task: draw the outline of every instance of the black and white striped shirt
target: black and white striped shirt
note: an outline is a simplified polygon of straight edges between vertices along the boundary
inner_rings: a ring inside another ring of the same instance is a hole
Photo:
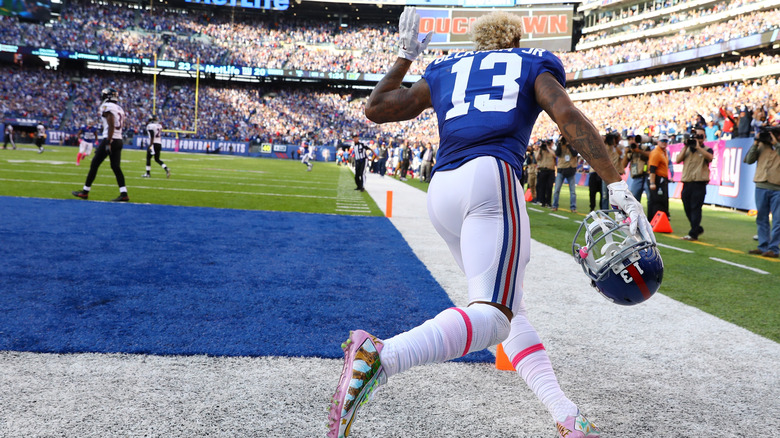
[[[360,142],[354,142],[353,149],[355,161],[356,160],[366,159],[367,155],[366,154],[366,147]]]

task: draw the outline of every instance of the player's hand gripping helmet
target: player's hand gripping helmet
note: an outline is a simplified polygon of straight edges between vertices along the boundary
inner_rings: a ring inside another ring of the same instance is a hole
[[[108,101],[117,102],[118,100],[118,91],[112,88],[104,88],[101,92],[101,101]]]
[[[634,305],[649,299],[659,288],[662,282],[664,265],[652,236],[645,236],[640,233],[629,235],[629,225],[623,222],[623,216],[617,210],[601,210],[592,212],[586,216],[576,234],[572,246],[572,251],[576,261],[580,264],[596,289],[609,300],[619,305]]]

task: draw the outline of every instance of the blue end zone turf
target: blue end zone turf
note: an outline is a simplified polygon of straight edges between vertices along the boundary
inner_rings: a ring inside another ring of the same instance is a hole
[[[454,305],[390,222],[384,218],[202,208],[0,197],[0,350],[60,353],[87,352],[239,356],[306,356],[342,358],[340,346],[351,329],[364,329],[383,339],[409,329]],[[492,363],[495,357],[485,349],[460,360]]]

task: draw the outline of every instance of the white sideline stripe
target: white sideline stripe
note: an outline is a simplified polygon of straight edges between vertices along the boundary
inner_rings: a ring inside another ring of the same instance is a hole
[[[570,219],[569,218],[564,216],[553,213],[549,213],[549,215],[554,217],[566,220]]]
[[[192,189],[175,188],[165,187],[164,190],[169,191],[195,192],[206,193],[222,193],[247,195],[266,196],[289,197],[324,199],[339,199],[336,197],[330,197],[315,195],[280,194],[276,193],[247,192],[216,190]],[[30,180],[23,180],[0,178],[0,181],[2,181],[36,183],[57,184],[55,185],[75,184],[71,182],[48,181]],[[161,187],[137,186],[130,186],[129,189],[144,189],[159,190]],[[93,184],[93,186],[108,187],[115,187],[117,184]]]
[[[543,212],[543,210],[531,207],[527,207],[527,209],[535,212]]]
[[[249,183],[241,182],[235,182],[236,179],[240,180],[245,179],[243,175],[235,175],[240,178],[231,178],[218,175],[196,175],[185,173],[176,173],[173,182],[195,183],[217,185],[233,185],[267,187],[280,187],[280,184]],[[290,180],[289,183],[308,183],[313,185],[300,185],[296,186],[286,185],[284,187],[300,189],[315,190],[332,190],[338,186],[334,184],[321,183],[320,181],[310,181]],[[83,180],[84,172],[57,172],[41,171],[13,170],[8,173],[23,173],[48,174],[62,176],[72,176]],[[157,177],[152,176],[152,179],[162,180],[167,179],[159,176],[163,172],[159,172]],[[263,181],[286,181],[277,179],[273,179],[263,177]],[[200,179],[193,179],[181,178],[181,176],[196,176]],[[136,179],[136,176],[125,174],[126,179]],[[216,179],[214,180],[204,180],[203,177]]]
[[[694,251],[686,249],[675,247],[673,246],[660,243],[655,243],[660,247],[667,248],[682,252],[691,254],[695,252]]]
[[[769,274],[769,273],[760,269],[755,268],[748,266],[732,262],[718,258],[712,257],[708,257],[712,260],[730,265],[741,268],[756,272],[760,274]]]

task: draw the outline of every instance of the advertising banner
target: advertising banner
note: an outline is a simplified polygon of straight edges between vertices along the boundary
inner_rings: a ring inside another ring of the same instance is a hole
[[[524,34],[519,45],[524,48],[539,48],[551,51],[569,51],[571,46],[573,11],[573,5],[566,6],[538,6],[520,9],[498,9],[522,17],[524,28]],[[429,48],[471,48],[472,44],[469,35],[471,24],[481,16],[494,11],[471,8],[418,8],[417,11],[421,16],[419,37],[421,38],[430,31],[434,32]]]
[[[755,173],[755,164],[747,165],[743,161],[753,142],[753,138],[742,138],[728,141],[721,140],[713,142],[704,142],[705,146],[713,149],[713,159],[710,164],[710,178],[705,203],[746,210],[755,209],[754,191],[755,185],[752,180]],[[671,156],[670,167],[672,174],[670,180],[676,183],[680,183],[684,165],[675,163],[678,155],[685,146],[681,143],[669,145],[668,150]],[[678,199],[682,184],[673,184],[670,188],[670,193]]]

